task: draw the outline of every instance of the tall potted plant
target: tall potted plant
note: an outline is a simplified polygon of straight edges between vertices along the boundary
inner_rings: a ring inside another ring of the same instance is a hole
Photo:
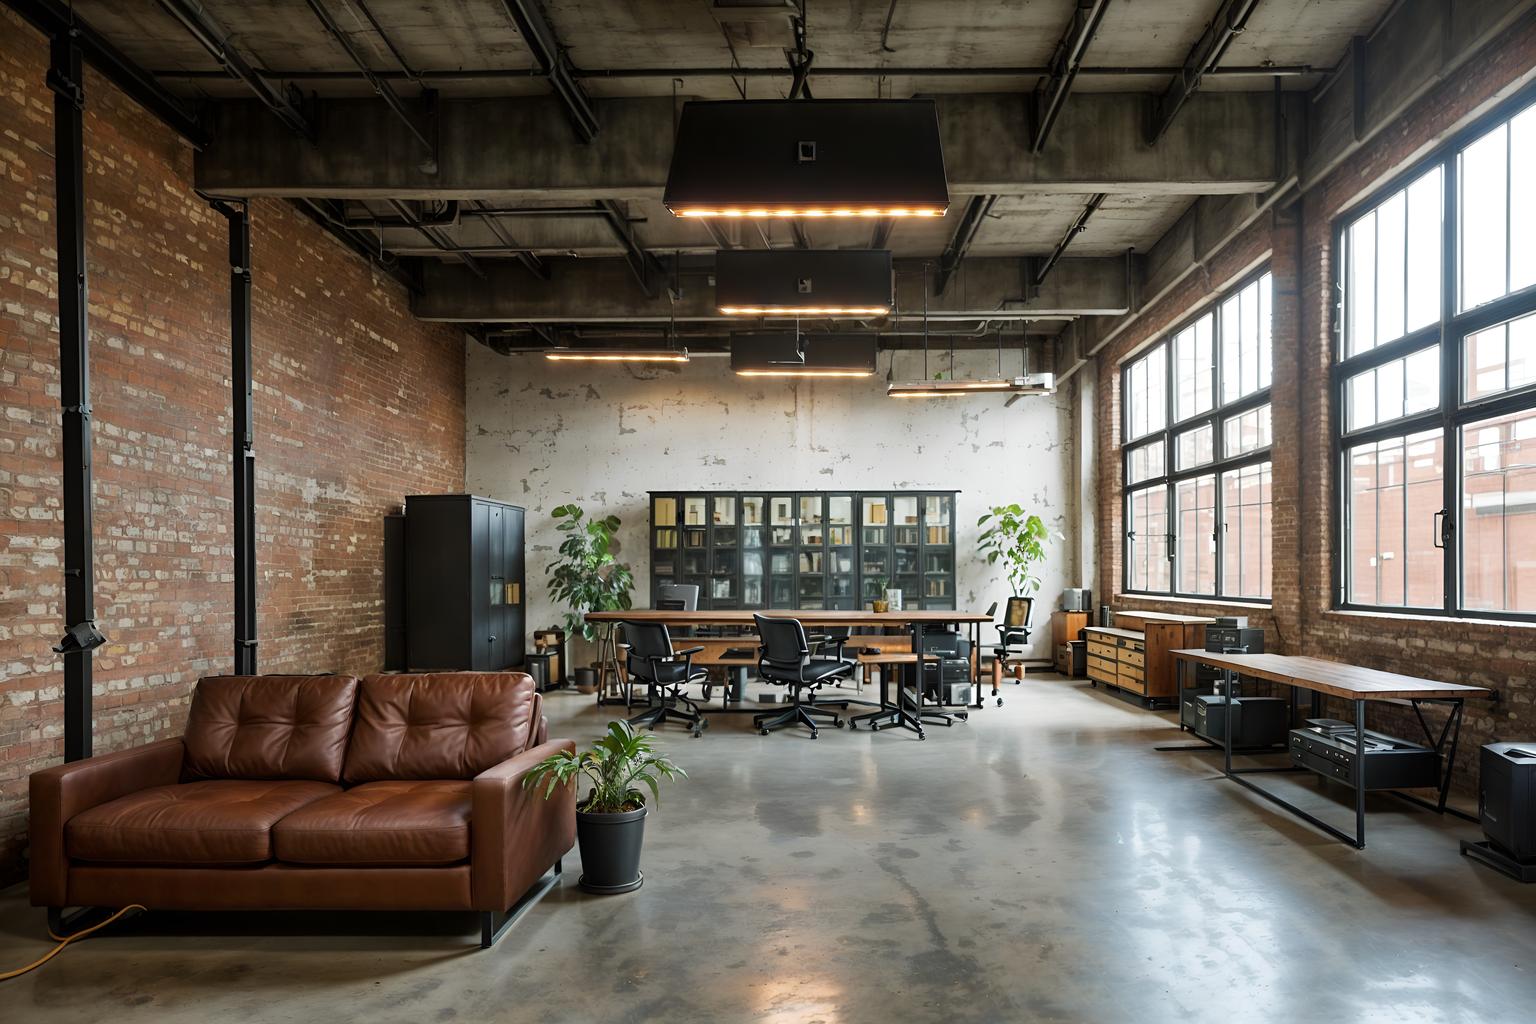
[[[640,861],[647,807],[644,789],[659,802],[659,780],[686,777],[686,772],[668,758],[656,752],[652,736],[638,734],[625,721],[614,721],[588,752],[561,751],[536,764],[523,779],[525,788],[542,787],[545,800],[559,787],[584,775],[593,783],[590,792],[577,805],[577,836],[584,871],[578,883],[584,890],[599,894],[614,894],[633,891],[643,883]]]
[[[629,565],[616,561],[613,552],[616,547],[615,536],[621,521],[617,515],[587,519],[582,508],[574,503],[556,507],[551,514],[557,521],[557,528],[564,536],[558,548],[559,557],[546,569],[553,595],[567,606],[565,621],[567,634],[574,642],[579,635],[589,644],[596,640],[597,630],[584,618],[587,612],[630,609],[632,602],[633,575]],[[578,685],[592,685],[593,670],[589,667],[578,667],[576,671]],[[590,657],[572,660],[577,665],[590,664]]]
[[[1015,596],[1029,597],[1039,590],[1042,581],[1035,571],[1035,566],[1046,558],[1045,542],[1052,532],[1037,514],[1025,514],[1022,506],[1015,504],[995,506],[977,520],[977,526],[988,526],[977,538],[978,551],[991,566],[1001,562]]]

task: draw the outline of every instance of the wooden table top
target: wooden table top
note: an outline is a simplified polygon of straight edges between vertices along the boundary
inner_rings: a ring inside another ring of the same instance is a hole
[[[1263,653],[1225,654],[1193,649],[1179,649],[1172,652],[1177,658],[1233,670],[1246,675],[1285,685],[1292,685],[1346,699],[1450,699],[1490,697],[1495,693],[1486,688],[1420,678],[1310,657]]]
[[[1147,612],[1130,610],[1114,611],[1115,618],[1138,619],[1150,622],[1185,624],[1212,624],[1216,621],[1213,617],[1156,612]]]
[[[684,611],[644,609],[633,609],[626,611],[589,612],[585,616],[586,621],[596,623],[628,621],[665,624],[670,626],[721,625],[753,626],[755,615],[795,618],[806,624],[831,626],[852,625],[903,626],[914,624],[984,623],[993,621],[992,616],[982,613],[936,610],[890,611],[886,612],[804,609]]]
[[[1102,634],[1126,639],[1145,640],[1145,633],[1120,627],[1108,626],[1090,626],[1084,628],[1085,633]]]

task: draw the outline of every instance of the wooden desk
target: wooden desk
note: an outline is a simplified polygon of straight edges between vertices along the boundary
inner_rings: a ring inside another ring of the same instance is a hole
[[[679,628],[707,626],[755,628],[755,615],[797,618],[804,626],[847,627],[851,632],[858,627],[907,629],[909,637],[870,637],[865,645],[904,643],[908,652],[914,650],[923,630],[929,626],[952,624],[965,626],[972,645],[971,673],[977,699],[972,708],[980,708],[979,667],[980,631],[982,625],[993,621],[989,614],[953,610],[913,610],[884,612],[813,609],[783,609],[761,610],[735,609],[685,611],[644,609],[633,609],[625,611],[588,612],[584,619],[605,628],[600,645],[599,662],[602,667],[598,690],[598,703],[605,703],[605,681],[611,676],[617,686],[623,679],[623,667],[619,659],[614,635],[617,624],[624,621],[662,624]],[[739,637],[686,638],[688,646],[720,644],[721,648],[754,644],[757,640]],[[700,657],[698,664],[712,664]]]
[[[1244,654],[1214,653],[1196,649],[1181,649],[1170,652],[1179,664],[1205,664],[1227,671],[1227,693],[1239,697],[1240,677],[1246,676],[1351,701],[1354,705],[1355,751],[1364,751],[1366,707],[1370,701],[1407,701],[1413,706],[1428,743],[1444,760],[1438,802],[1433,805],[1403,793],[1398,795],[1444,814],[1451,782],[1465,698],[1497,698],[1495,692],[1486,688],[1409,676],[1310,657],[1262,653]],[[1259,773],[1307,769],[1265,767],[1233,768],[1232,763],[1230,704],[1222,743],[1225,776],[1346,843],[1363,849],[1365,845],[1365,764],[1358,754],[1354,769],[1355,831],[1351,836],[1253,783],[1243,776]],[[1437,739],[1431,732],[1420,707],[1429,703],[1449,705],[1451,712]]]

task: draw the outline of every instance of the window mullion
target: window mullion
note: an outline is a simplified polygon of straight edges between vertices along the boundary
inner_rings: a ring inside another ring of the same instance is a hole
[[[1444,526],[1451,532],[1442,549],[1442,611],[1453,614],[1460,605],[1460,512],[1458,500],[1461,467],[1456,425],[1462,391],[1462,372],[1464,337],[1450,332],[1458,302],[1456,284],[1459,274],[1458,246],[1460,211],[1457,199],[1460,171],[1458,158],[1453,155],[1447,158],[1442,168],[1443,181],[1442,296],[1440,341],[1442,442],[1443,446],[1442,507],[1445,511]]]

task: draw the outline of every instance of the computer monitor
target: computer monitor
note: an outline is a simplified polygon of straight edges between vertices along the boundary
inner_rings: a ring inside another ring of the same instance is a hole
[[[686,584],[660,584],[657,589],[656,606],[658,610],[697,611],[700,589],[698,585]]]

